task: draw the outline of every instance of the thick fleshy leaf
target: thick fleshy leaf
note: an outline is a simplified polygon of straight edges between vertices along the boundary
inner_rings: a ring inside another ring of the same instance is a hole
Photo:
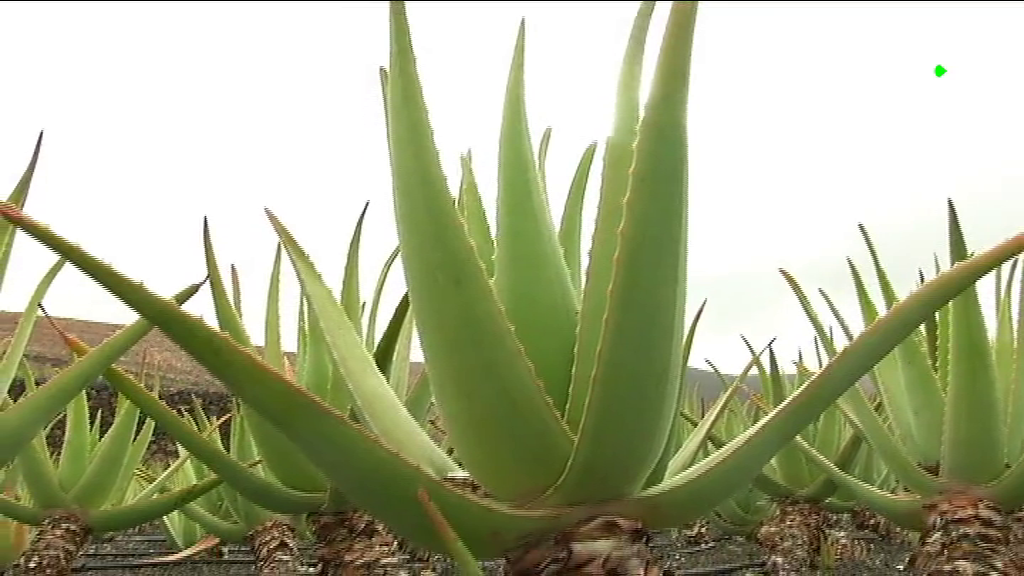
[[[43,136],[42,130],[38,136],[30,161],[7,201],[22,209],[25,205],[40,153]],[[14,226],[4,220],[0,225],[0,288],[6,276],[7,268],[13,248],[16,230]]]
[[[1017,316],[1016,320],[1014,346],[1016,352],[1013,356],[1012,369],[1010,376],[1012,381],[1008,384],[1007,397],[1007,422],[1024,422],[1024,270],[1022,270],[1017,291]],[[1024,426],[1007,426],[1007,453],[1013,456],[1007,459],[1012,462],[1024,456]]]
[[[361,302],[359,286],[359,254],[363,225],[369,202],[366,202],[358,218],[351,237],[345,265],[342,286],[339,301],[357,333],[362,337],[362,325],[359,320]]]
[[[11,384],[17,372],[19,364],[25,353],[35,325],[40,304],[56,276],[64,265],[64,260],[60,259],[51,267],[38,284],[19,318],[17,327],[15,330],[0,362],[0,398],[6,398]]]
[[[697,4],[677,1],[672,6],[647,105],[638,133],[610,283],[593,372],[588,377],[587,396],[572,458],[553,495],[553,502],[566,503],[621,498],[639,490],[661,454],[675,414],[680,385],[681,349],[685,327],[687,199],[687,164],[686,121],[691,52]]]
[[[582,215],[586,188],[597,145],[595,141],[586,148],[577,166],[563,209],[559,231],[559,241],[572,285],[578,297],[581,293],[581,241]]]
[[[490,493],[505,502],[535,499],[556,482],[571,454],[571,438],[539,381],[500,305],[489,278],[448,191],[433,138],[417,73],[404,4],[391,3],[392,49],[387,99],[396,220],[406,278],[424,355],[430,367],[432,391],[449,438],[470,474]]]
[[[198,484],[160,495],[152,498],[135,501],[125,506],[91,511],[86,517],[87,524],[95,533],[118,532],[138,527],[161,518],[172,511],[178,509],[220,486],[223,482],[220,478],[212,477]]]
[[[373,349],[376,342],[376,326],[379,310],[380,300],[382,295],[385,282],[393,266],[399,255],[400,250],[396,247],[389,256],[381,270],[374,290],[374,295],[371,301],[370,311],[368,315],[366,334],[364,338],[368,349]]]
[[[924,336],[921,331],[917,331],[897,348],[895,357],[898,361],[898,378],[880,385],[881,390],[888,390],[897,386],[902,388],[907,404],[892,414],[894,419],[908,419],[908,427],[914,432],[914,442],[922,452],[917,456],[922,463],[928,465],[937,463],[940,454],[945,400],[936,377],[929,364]],[[880,259],[865,227],[861,225],[860,230],[870,254],[880,288],[887,308],[891,307],[898,298],[881,264]]]
[[[942,476],[952,481],[972,485],[982,484],[998,479],[1005,471],[1005,441],[998,390],[992,363],[993,359],[983,316],[975,286],[970,286],[953,301],[951,309],[950,378],[946,398],[945,424],[942,445]],[[967,249],[954,207],[951,201],[948,205],[950,255],[952,264],[967,259]]]
[[[558,241],[545,195],[540,186],[527,123],[524,82],[525,23],[520,24],[505,99],[499,149],[497,227],[495,241],[495,265],[494,286],[508,321],[554,406],[561,411],[567,402],[576,332],[578,303]]]
[[[138,426],[139,412],[137,406],[120,398],[113,422],[90,457],[88,465],[70,492],[70,496],[76,505],[84,509],[94,509],[110,504],[121,504],[110,500],[123,498],[123,494],[118,494],[114,491],[125,463],[131,461],[126,457],[131,451]],[[126,372],[113,365],[104,373],[105,379],[118,378],[131,378]],[[79,358],[88,353],[88,348],[82,347],[74,351]]]
[[[575,433],[581,424],[598,353],[606,315],[608,295],[619,238],[618,232],[623,216],[623,206],[629,181],[629,172],[634,160],[634,149],[640,117],[640,85],[646,41],[655,3],[651,1],[641,2],[633,24],[624,55],[618,81],[615,116],[611,134],[605,142],[600,191],[594,232],[592,238],[582,297],[569,403],[565,409],[564,417],[571,431]]]
[[[688,328],[686,337],[682,345],[679,395],[677,405],[683,408],[689,408],[688,402],[698,397],[698,387],[690,385],[687,381],[687,377],[690,355],[698,326],[707,302],[706,299],[697,310]],[[666,479],[665,471],[669,463],[675,456],[686,440],[686,435],[683,428],[686,424],[686,419],[681,413],[678,417],[674,418],[668,439],[665,444],[658,462],[652,470],[645,484],[645,488],[657,484]]]
[[[548,194],[547,189],[546,164],[548,151],[550,146],[550,140],[552,133],[552,129],[549,125],[542,134],[537,153],[536,166],[539,188],[543,198],[547,199]],[[524,27],[524,21],[521,21],[521,33]]]
[[[74,506],[65,490],[60,484],[57,472],[46,444],[45,436],[39,435],[26,448],[19,452],[15,462],[24,480],[26,491],[35,505],[44,509],[66,509]]]
[[[462,177],[457,201],[457,205],[477,254],[487,272],[488,277],[494,277],[494,241],[487,218],[473,170],[471,152],[467,152],[461,159]]]

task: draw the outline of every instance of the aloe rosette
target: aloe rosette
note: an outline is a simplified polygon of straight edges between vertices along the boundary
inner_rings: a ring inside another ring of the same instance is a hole
[[[21,554],[24,574],[65,574],[91,533],[118,530],[150,521],[216,485],[216,480],[159,497],[124,500],[129,462],[133,453],[140,457],[148,438],[135,438],[137,410],[127,403],[120,403],[114,426],[102,437],[97,426],[91,425],[84,389],[102,374],[128,377],[112,366],[126,352],[147,334],[152,325],[142,320],[120,331],[94,350],[78,354],[78,361],[57,373],[45,386],[36,388],[30,367],[24,362],[24,354],[38,316],[39,304],[65,262],[59,259],[40,282],[21,316],[0,363],[0,474],[19,477],[18,490],[9,490],[0,496],[0,513],[21,535],[25,531],[17,526],[36,526],[33,539]],[[26,170],[8,200],[10,206],[24,206],[37,164],[42,140],[41,134]],[[59,414],[66,413],[64,443],[58,462],[54,465],[43,435],[48,427]],[[6,222],[0,228],[0,279],[5,274],[17,229]],[[19,371],[26,383],[25,392],[17,402],[11,402],[7,392]],[[195,284],[176,296],[182,303],[199,289]]]
[[[826,456],[805,443],[800,447],[863,505],[904,528],[922,532],[911,568],[925,574],[953,573],[942,570],[973,570],[977,573],[1016,573],[1023,569],[1013,514],[1024,502],[1024,447],[1021,443],[1022,363],[1020,348],[1024,315],[1013,308],[1013,278],[1019,261],[1014,261],[1005,280],[997,274],[996,327],[994,339],[989,337],[976,289],[971,287],[942,309],[879,364],[872,373],[885,407],[884,411],[871,411],[862,394],[855,390],[841,398],[839,406],[856,426],[897,481],[897,487],[877,485],[837,469]],[[898,299],[867,231],[861,227],[886,309],[898,306]],[[948,205],[950,264],[965,261],[969,255],[953,202]],[[849,265],[864,322],[871,323],[880,314],[857,267],[850,261]],[[786,277],[829,355],[836,351],[807,297],[794,279]],[[847,322],[824,291],[821,292],[833,317],[847,335],[851,333]]]
[[[241,497],[227,486],[221,485],[217,489],[165,516],[162,520],[166,531],[178,549],[181,556],[202,552],[222,543],[244,543],[249,545],[255,557],[255,573],[263,576],[295,574],[299,571],[298,539],[293,519],[271,513]],[[156,486],[165,486],[171,489],[197,483],[216,476],[179,446],[179,459],[158,475],[146,469],[136,469],[136,477],[146,489]],[[237,411],[233,415],[228,452],[239,460],[252,460],[251,439],[247,438],[247,427]],[[211,439],[221,450],[225,449],[218,434],[219,422],[211,420],[196,402],[190,423],[207,438]]]
[[[95,420],[91,418],[86,394],[82,390],[67,407],[61,453],[55,460],[52,456],[42,433],[17,455],[14,464],[23,481],[25,499],[0,498],[0,514],[20,523],[38,527],[34,538],[20,558],[21,574],[69,574],[73,563],[92,534],[122,531],[152,522],[221,485],[221,480],[215,477],[160,494],[153,490],[137,493],[131,490],[133,470],[141,464],[154,429],[154,422],[146,420],[139,431],[139,409],[120,396],[110,429],[100,434],[98,413]],[[80,360],[89,355],[89,348],[72,336],[62,334]],[[109,340],[119,344],[126,341],[124,335],[132,336],[148,326],[139,324],[131,326]],[[118,367],[113,366],[105,370],[104,377],[109,380],[133,378]],[[26,371],[26,394],[36,393],[36,386],[30,372]]]
[[[776,492],[770,497],[774,504],[774,512],[760,521],[753,537],[768,554],[768,568],[774,574],[799,574],[809,570],[827,568],[819,564],[823,561],[833,562],[838,556],[857,556],[863,552],[837,524],[837,514],[848,512],[852,507],[848,493],[812,460],[803,454],[799,445],[794,442],[779,451],[764,471],[775,483]],[[867,450],[857,429],[848,422],[840,410],[833,404],[801,434],[800,438],[827,456],[839,469],[853,471],[868,460],[862,457]],[[751,401],[758,419],[783,402],[813,376],[798,354],[795,375],[782,373],[773,349],[769,347],[767,368],[755,357],[762,386],[759,394],[752,395]]]
[[[287,488],[323,495],[323,503],[307,510],[310,527],[316,538],[321,567],[328,574],[357,566],[365,567],[391,559],[399,544],[386,528],[333,493],[330,483],[307,459],[292,448],[289,441],[255,412],[242,403],[237,407],[232,423],[233,450],[264,461],[259,471]],[[360,245],[367,206],[363,207],[352,233],[342,281],[337,300],[349,317],[358,318],[356,328],[368,352],[372,353],[377,369],[384,375],[389,386],[421,424],[425,422],[430,399],[429,386],[424,374],[411,382],[409,357],[412,341],[413,321],[407,297],[401,298],[379,340],[376,330],[384,284],[398,256],[398,249],[394,250],[379,273],[368,311],[360,293]],[[282,253],[277,247],[268,294],[262,357],[269,365],[290,374],[294,382],[336,410],[359,422],[362,416],[342,373],[331,363],[327,333],[316,319],[317,311],[303,299],[301,303],[297,363],[294,368],[289,365],[281,344],[279,310],[279,290]],[[204,249],[216,313],[221,329],[250,350],[256,351],[241,321],[240,287],[233,269],[230,294],[219,270],[208,226],[204,225]],[[238,506],[246,500],[239,496]]]
[[[219,547],[223,542],[242,541],[247,533],[229,523],[216,521],[220,517],[230,514],[226,495],[222,485],[188,504],[163,516],[160,520],[167,538],[175,552],[171,557],[182,558],[203,554],[219,556],[221,552]],[[151,461],[135,469],[133,488],[139,492],[147,490],[168,490],[197,483],[213,474],[179,445],[178,446],[178,457],[171,463]],[[195,428],[209,437],[219,433],[220,424],[227,419],[228,415],[216,421],[209,419],[198,402],[193,399],[194,413],[188,418]],[[219,529],[228,526],[232,529],[218,537]],[[212,523],[206,522],[209,514],[216,520]],[[221,445],[219,436],[214,442]]]
[[[354,507],[282,436],[246,406],[235,406],[231,416],[231,438],[229,451],[197,429],[195,420],[179,417],[153,395],[140,387],[121,381],[112,383],[116,389],[137,404],[178,442],[181,453],[190,453],[195,459],[175,473],[199,480],[215,474],[227,479],[227,486],[165,519],[165,525],[191,550],[203,537],[179,538],[173,532],[187,533],[198,527],[224,541],[246,540],[254,547],[260,571],[288,570],[281,565],[295,562],[293,518],[307,516],[318,547],[321,569],[327,573],[371,565],[390,559],[397,550],[394,536],[381,524]],[[286,375],[292,382],[357,421],[360,416],[342,377],[332,365],[324,335],[311,310],[300,302],[298,349],[293,366],[284,353],[281,342],[279,308],[281,249],[277,248],[268,288],[263,349],[255,348],[241,321],[241,288],[236,270],[232,265],[229,288],[219,269],[208,224],[204,224],[203,246],[216,314],[222,331]],[[407,408],[424,423],[430,398],[428,382],[424,374],[411,381],[409,371],[412,323],[407,298],[402,298],[378,340],[376,328],[384,282],[398,254],[396,249],[382,267],[369,307],[364,339],[382,373],[388,374],[388,384],[404,399]],[[352,232],[339,301],[355,314],[365,310],[359,294],[359,248],[364,211]],[[227,509],[209,503],[219,495],[231,504]],[[206,418],[202,413],[193,415],[203,427]],[[251,469],[241,463],[256,460],[260,463]]]
[[[641,524],[653,529],[684,524],[699,518],[756,477],[773,456],[936,311],[998,265],[1024,250],[1024,235],[1016,236],[936,277],[878,319],[785,402],[714,454],[676,473],[650,476],[665,452],[680,394],[686,275],[686,101],[696,4],[673,2],[645,114],[639,112],[640,61],[653,4],[642,4],[625,58],[613,134],[606,143],[597,221],[586,274],[573,283],[577,235],[555,233],[540,182],[525,121],[522,76],[524,47],[521,33],[513,60],[501,137],[497,218],[492,275],[444,180],[417,76],[404,3],[391,3],[391,59],[386,82],[386,106],[396,214],[404,271],[437,410],[461,467],[440,449],[384,378],[355,326],[358,319],[339,304],[286,227],[267,212],[297,275],[313,319],[324,334],[333,367],[345,378],[359,421],[325,403],[226,335],[151,292],[7,204],[0,204],[0,214],[64,257],[157,326],[286,438],[347,501],[379,518],[398,533],[431,550],[448,550],[452,540],[438,529],[438,515],[476,558],[510,555],[512,574],[561,573],[587,569],[602,573],[642,573],[654,569],[636,532]],[[444,480],[463,471],[481,486],[475,495]],[[221,477],[236,490],[242,476]]]

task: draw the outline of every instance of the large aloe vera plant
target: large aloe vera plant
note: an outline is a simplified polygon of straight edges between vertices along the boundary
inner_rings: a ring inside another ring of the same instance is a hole
[[[268,211],[269,218],[298,276],[313,319],[323,330],[333,366],[344,376],[359,422],[308,392],[229,337],[32,220],[13,204],[0,204],[0,214],[67,259],[161,329],[287,439],[348,500],[419,544],[437,551],[451,549],[451,534],[457,534],[464,550],[479,557],[512,556],[512,573],[643,573],[653,569],[635,535],[639,523],[658,529],[694,521],[752,480],[782,448],[931,315],[989,271],[1024,250],[1024,235],[1017,236],[933,279],[870,326],[815,376],[748,430],[696,464],[651,478],[671,434],[678,399],[684,335],[687,200],[686,103],[696,2],[673,2],[646,109],[640,114],[639,80],[644,41],[653,3],[642,3],[624,62],[615,126],[605,148],[597,222],[587,271],[576,284],[578,234],[555,234],[533,155],[523,106],[523,33],[516,44],[501,134],[498,207],[491,276],[483,228],[462,218],[442,174],[416,69],[404,3],[391,2],[391,60],[386,82],[387,121],[397,223],[408,290],[430,376],[435,404],[461,467],[436,444],[384,378],[356,328],[358,320],[336,300],[290,232]],[[483,489],[475,495],[444,480],[465,472]],[[688,441],[678,451],[685,454],[694,450]]]
[[[1019,260],[1014,261],[1005,279],[997,275],[995,338],[990,340],[975,287],[967,289],[878,365],[872,374],[885,405],[884,415],[866,408],[862,395],[852,392],[841,399],[840,407],[858,428],[893,475],[899,487],[881,486],[837,469],[824,454],[803,443],[804,451],[828,470],[832,478],[870,509],[906,528],[923,531],[911,567],[924,574],[965,573],[947,570],[973,570],[977,573],[1019,573],[1024,567],[1012,513],[1024,505],[1024,450],[1021,444],[1023,360],[1020,355],[1022,318],[1021,310],[1013,311],[1013,279]],[[885,306],[889,309],[899,301],[866,229],[861,227]],[[969,255],[953,202],[948,203],[949,255],[951,265],[966,260]],[[850,261],[850,269],[864,322],[872,322],[879,312],[857,267]],[[795,279],[787,278],[829,355],[837,352],[831,340],[822,337],[824,326]],[[850,332],[848,322],[822,291],[832,316],[848,336]]]

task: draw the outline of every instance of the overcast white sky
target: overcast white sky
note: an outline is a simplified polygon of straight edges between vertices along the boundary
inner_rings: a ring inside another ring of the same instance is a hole
[[[236,263],[241,271],[248,327],[259,337],[275,237],[261,210],[269,206],[299,238],[327,279],[339,283],[350,231],[365,200],[370,202],[363,243],[363,289],[369,295],[381,264],[396,242],[378,72],[388,59],[387,5],[383,2],[307,3],[86,3],[2,2],[0,11],[0,189],[10,191],[24,167],[38,129],[47,133],[27,212],[166,296],[203,277],[201,222],[208,215],[221,264]],[[809,327],[776,269],[787,268],[809,289],[826,288],[854,315],[844,257],[866,262],[856,224],[867,224],[899,289],[905,294],[934,251],[945,251],[945,199],[956,200],[971,247],[983,249],[1024,228],[1024,87],[1019,68],[1024,49],[1024,5],[1017,3],[844,3],[702,2],[699,9],[690,95],[690,218],[689,311],[709,299],[691,364],[710,358],[725,370],[738,370],[747,360],[740,333],[760,344],[779,336],[779,352],[788,359],[809,342]],[[497,138],[506,77],[519,18],[527,18],[527,94],[532,138],[554,126],[548,169],[551,201],[557,217],[578,157],[590,140],[603,140],[610,124],[616,75],[637,2],[409,2],[413,39],[437,140],[452,185],[458,185],[457,156],[471,147],[483,193],[493,211]],[[54,315],[120,323],[135,319],[132,312],[69,266],[58,278],[45,301]],[[0,298],[0,309],[20,310],[54,257],[21,235]],[[290,272],[286,291],[288,348],[292,347],[297,292]],[[668,6],[657,10],[647,54],[653,64]],[[386,307],[399,299],[405,280],[397,273],[387,288]],[[188,308],[212,318],[209,292],[202,292]],[[592,217],[598,179],[595,163],[588,214]],[[950,71],[940,79],[933,72],[938,63]]]

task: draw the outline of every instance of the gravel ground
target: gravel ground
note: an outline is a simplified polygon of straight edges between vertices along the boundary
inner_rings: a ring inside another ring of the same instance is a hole
[[[146,565],[140,561],[172,553],[159,531],[147,530],[141,533],[125,534],[92,544],[80,560],[74,572],[116,576],[220,576],[253,574],[252,556],[244,546],[224,546],[221,559],[190,560],[162,566]],[[709,536],[697,541],[680,529],[655,533],[650,546],[669,576],[728,575],[742,576],[762,574],[763,556],[757,546],[742,538]],[[907,546],[883,542],[876,538],[865,541],[868,551],[860,560],[840,563],[832,569],[813,573],[841,576],[897,576],[909,550]],[[396,557],[394,566],[382,567],[374,576],[454,576],[458,574],[447,558],[438,556],[428,563],[413,563],[408,558]],[[302,549],[305,562],[303,574],[316,574],[312,550],[307,546]],[[503,562],[486,562],[484,568],[487,575],[500,576],[503,572]]]

